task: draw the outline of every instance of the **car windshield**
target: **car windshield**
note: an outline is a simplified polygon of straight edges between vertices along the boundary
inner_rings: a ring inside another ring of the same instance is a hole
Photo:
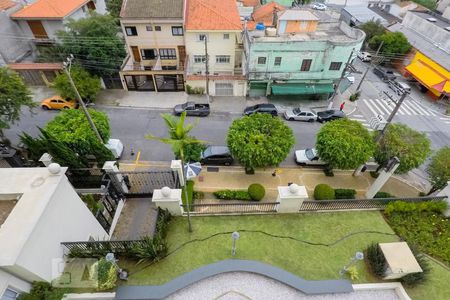
[[[208,157],[212,155],[212,149],[211,147],[207,147],[203,152],[202,156],[204,157]]]
[[[293,111],[293,113],[298,114],[301,112],[300,108],[294,108]]]
[[[314,151],[313,150],[308,148],[308,149],[305,150],[305,154],[308,159],[309,160],[313,160],[315,157]]]

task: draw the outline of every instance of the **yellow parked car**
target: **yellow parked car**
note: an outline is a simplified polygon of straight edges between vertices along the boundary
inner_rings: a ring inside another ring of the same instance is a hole
[[[44,110],[55,109],[63,109],[78,108],[78,104],[76,100],[69,99],[65,99],[60,96],[54,96],[44,100],[41,102],[41,106]]]

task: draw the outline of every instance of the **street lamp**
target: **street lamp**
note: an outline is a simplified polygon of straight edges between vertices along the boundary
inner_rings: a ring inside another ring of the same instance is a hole
[[[231,234],[232,242],[232,256],[235,256],[236,252],[236,240],[239,239],[240,235],[237,231],[236,231]]]
[[[114,258],[114,253],[107,253],[105,257],[106,261],[110,262],[116,266],[118,270],[119,279],[123,280],[127,280],[128,279],[128,275],[127,271],[124,270],[119,267],[117,263],[118,260]]]
[[[343,267],[344,268],[340,270],[339,273],[341,276],[345,274],[352,265],[356,263],[356,262],[364,259],[364,255],[363,252],[358,252],[360,251],[356,252],[354,257],[350,260],[349,264]]]

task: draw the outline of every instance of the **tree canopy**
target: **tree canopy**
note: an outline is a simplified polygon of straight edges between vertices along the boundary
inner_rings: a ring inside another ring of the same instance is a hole
[[[429,165],[427,168],[427,172],[429,176],[430,182],[432,186],[430,193],[445,187],[448,181],[450,181],[450,147],[446,146],[437,151],[432,157]]]
[[[384,27],[379,20],[375,20],[377,21],[369,21],[361,25],[360,24],[360,29],[362,29],[366,34],[366,36],[365,41],[369,41],[372,37],[376,36],[381,35],[385,32],[385,28]]]
[[[123,0],[108,0],[106,4],[108,12],[115,18],[119,18],[120,13],[122,5]]]
[[[32,99],[31,93],[29,91],[18,74],[6,68],[0,68],[0,137],[3,137],[3,129],[9,128],[10,124],[20,120],[21,109],[23,105],[30,108],[30,109],[36,106]]]
[[[345,169],[352,169],[357,167],[362,164],[367,162],[369,158],[373,155],[374,147],[373,138],[367,129],[359,122],[345,118],[326,123],[320,130],[317,136],[316,144],[316,148],[321,159],[329,163],[332,168]]]
[[[402,55],[408,53],[412,47],[403,33],[399,32],[386,32],[386,33],[372,37],[369,41],[369,47],[375,50],[379,47],[380,43],[383,42],[380,52],[381,53],[389,58],[394,58],[398,56],[398,55]]]
[[[395,173],[405,173],[420,166],[431,153],[430,141],[425,134],[414,130],[404,124],[394,123],[396,124],[389,124],[384,135],[377,146],[375,153],[375,159],[380,165],[384,165],[391,157],[395,156],[400,159],[400,164]]]
[[[115,74],[119,69],[126,55],[124,40],[119,36],[120,28],[117,24],[115,18],[110,15],[100,15],[95,13],[91,13],[90,17],[77,20],[71,20],[66,23],[66,30],[57,32],[61,42],[61,48],[65,55],[72,54],[78,59],[85,69],[89,70],[93,74],[100,76]]]
[[[227,143],[231,153],[234,158],[238,159],[241,164],[248,168],[275,166],[279,165],[286,157],[293,146],[295,141],[292,130],[280,119],[267,114],[253,114],[253,115],[234,120],[228,132],[227,139]]]
[[[90,101],[95,101],[96,96],[101,87],[100,79],[96,76],[93,76],[79,66],[75,66],[71,68],[70,74],[73,80],[82,99]],[[65,73],[60,73],[55,79],[53,83],[53,87],[57,90],[62,97],[65,98],[77,99],[75,91],[70,83],[69,79]]]

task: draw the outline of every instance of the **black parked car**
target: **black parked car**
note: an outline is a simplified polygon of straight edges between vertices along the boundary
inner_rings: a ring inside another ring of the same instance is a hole
[[[232,164],[233,162],[233,158],[227,146],[209,146],[202,152],[201,157],[201,161],[200,159],[201,164],[218,165],[225,165],[227,166]]]
[[[244,115],[248,115],[246,116],[256,113],[263,113],[270,114],[273,116],[277,116],[278,114],[278,112],[276,108],[273,104],[259,104],[245,108],[244,113]]]
[[[174,114],[178,116],[180,116],[185,110],[187,116],[208,116],[210,113],[210,108],[209,104],[197,104],[193,102],[185,102],[187,103],[176,105],[174,108]]]
[[[373,69],[373,73],[383,80],[384,82],[388,82],[390,80],[395,80],[400,74],[397,73],[390,69],[386,69],[378,66],[374,68]]]
[[[323,111],[317,112],[317,121],[322,122],[320,123],[338,119],[345,118],[345,113],[339,110],[325,110],[327,111]]]

